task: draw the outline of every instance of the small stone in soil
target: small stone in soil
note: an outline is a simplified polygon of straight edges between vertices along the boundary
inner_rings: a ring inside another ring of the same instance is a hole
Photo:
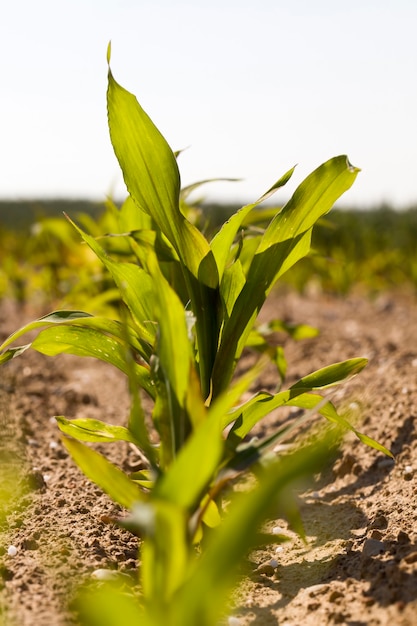
[[[103,568],[98,568],[92,572],[91,577],[98,582],[111,582],[121,587],[130,586],[132,581],[132,577],[128,574],[120,572],[115,570]]]
[[[117,580],[118,576],[119,576],[117,572],[113,570],[106,569],[102,568],[104,569],[98,569],[93,571],[91,575],[92,578],[96,580],[103,581],[110,581]]]
[[[317,595],[321,595],[325,593],[329,590],[329,585],[321,583],[321,584],[312,585],[308,590],[309,591],[309,595],[310,597],[314,597]]]
[[[378,555],[385,551],[386,551],[387,547],[385,543],[381,541],[374,539],[367,539],[364,543],[362,553],[364,557],[370,557]]]
[[[397,537],[397,542],[403,544],[410,543],[410,539],[407,533],[401,530],[400,530]]]
[[[373,521],[370,525],[369,528],[374,529],[386,529],[388,526],[388,520],[386,516],[382,514],[377,514]]]
[[[270,564],[272,563],[268,562],[263,564],[262,564],[254,571],[258,574],[263,574],[267,576],[272,576],[275,572],[275,567]]]
[[[412,466],[408,465],[406,466],[405,467],[403,473],[403,478],[408,481],[413,479],[413,470]]]
[[[23,540],[22,545],[22,547],[26,550],[36,550],[39,548],[39,544],[38,543],[35,539],[31,538]]]

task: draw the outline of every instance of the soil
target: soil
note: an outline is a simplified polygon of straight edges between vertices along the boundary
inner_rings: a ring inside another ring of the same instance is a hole
[[[305,297],[290,293],[272,297],[261,316],[314,325],[321,331],[317,337],[300,342],[284,339],[289,381],[337,361],[356,356],[368,356],[370,365],[356,377],[339,388],[331,399],[338,406],[348,407],[359,419],[357,427],[393,451],[395,462],[348,435],[334,463],[298,497],[308,543],[301,542],[282,519],[271,520],[270,527],[286,532],[291,540],[279,547],[251,554],[251,570],[238,589],[232,623],[283,626],[345,624],[351,626],[415,625],[417,610],[417,442],[415,424],[417,413],[417,302],[411,294],[385,294],[373,300],[359,295],[339,298],[314,292]],[[131,534],[105,522],[106,517],[119,514],[121,509],[86,480],[68,456],[61,443],[54,415],[93,417],[114,423],[124,424],[129,403],[123,374],[94,360],[65,356],[49,358],[30,351],[2,368],[0,382],[0,498],[4,499],[0,512],[0,619],[8,626],[68,626],[76,623],[70,603],[78,584],[97,575],[97,570],[118,570],[134,578],[137,565],[137,541]],[[33,317],[33,312],[3,302],[0,307],[0,339]],[[122,443],[101,448],[127,471],[134,470],[137,460],[134,450]],[[261,425],[264,431],[272,428],[279,418],[273,414]],[[264,382],[266,388],[276,383],[267,371]]]

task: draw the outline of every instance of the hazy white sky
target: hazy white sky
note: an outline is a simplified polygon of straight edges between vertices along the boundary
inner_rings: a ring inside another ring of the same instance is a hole
[[[183,185],[209,177],[240,177],[244,182],[214,184],[203,188],[208,199],[254,200],[295,163],[299,164],[287,193],[314,168],[331,157],[345,152],[362,171],[353,187],[344,197],[345,205],[368,206],[386,201],[401,208],[417,201],[417,0],[208,0],[204,2],[180,0],[11,0],[3,2],[0,44],[1,89],[0,98],[0,198],[51,197],[85,197],[101,199],[112,190],[124,196],[123,181],[108,138],[105,95],[107,79],[106,50],[108,40],[112,39],[112,69],[117,81],[136,95],[174,150],[190,146],[179,158]]]

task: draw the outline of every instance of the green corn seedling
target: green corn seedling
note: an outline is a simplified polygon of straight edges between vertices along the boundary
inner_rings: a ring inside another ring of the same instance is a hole
[[[256,326],[259,311],[279,278],[309,252],[313,226],[352,185],[359,171],[343,156],[332,158],[306,177],[282,209],[274,213],[265,229],[249,229],[251,214],[264,199],[291,179],[293,168],[283,175],[261,199],[240,209],[208,240],[186,215],[176,155],[133,95],[116,82],[109,68],[107,100],[110,136],[129,194],[118,214],[118,237],[126,252],[125,261],[108,253],[101,241],[73,224],[82,239],[99,258],[115,282],[123,308],[118,320],[79,311],[56,311],[24,326],[2,343],[0,361],[4,363],[31,348],[46,355],[69,354],[94,357],[115,366],[126,375],[133,402],[125,427],[86,418],[69,420],[62,416],[56,417],[68,451],[86,475],[124,507],[132,511],[130,524],[144,539],[141,550],[141,580],[145,610],[125,606],[126,611],[139,612],[144,624],[215,624],[219,614],[197,594],[197,582],[221,595],[222,586],[247,548],[257,543],[250,534],[269,512],[272,494],[280,495],[294,479],[313,471],[324,452],[298,453],[271,462],[268,471],[261,472],[260,488],[231,508],[230,518],[222,525],[219,505],[222,492],[242,473],[268,459],[267,452],[288,435],[286,426],[261,440],[247,440],[253,427],[271,411],[287,405],[318,412],[340,428],[353,430],[363,442],[389,455],[383,446],[355,430],[319,392],[356,374],[366,365],[366,358],[356,358],[326,367],[273,394],[263,390],[239,405],[242,395],[262,372],[265,357],[237,380],[234,372],[245,347],[273,357],[284,379],[283,355],[271,348],[268,335],[277,328],[276,324]],[[147,467],[130,477],[87,444],[97,442],[110,442],[120,440],[134,443]],[[152,400],[152,426],[159,436],[155,445],[142,406],[139,390]],[[218,527],[206,553],[197,560],[195,546],[204,543],[204,529]],[[39,331],[32,342],[17,347],[14,342],[27,332]]]

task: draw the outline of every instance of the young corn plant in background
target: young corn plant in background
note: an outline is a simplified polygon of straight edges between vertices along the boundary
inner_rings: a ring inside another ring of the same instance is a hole
[[[261,391],[240,405],[241,396],[262,372],[265,357],[237,381],[234,372],[245,347],[272,357],[283,380],[285,368],[281,352],[270,345],[269,336],[277,324],[255,326],[262,305],[280,277],[309,251],[313,225],[353,183],[358,172],[343,155],[330,159],[307,177],[282,209],[275,212],[265,229],[247,229],[252,213],[264,199],[291,179],[293,169],[286,172],[261,199],[238,210],[209,241],[184,213],[176,156],[134,96],[116,82],[109,68],[107,100],[110,136],[129,194],[118,214],[118,238],[129,254],[127,262],[108,253],[99,240],[73,224],[82,239],[101,260],[117,286],[123,307],[118,320],[79,311],[57,311],[24,326],[4,341],[0,362],[6,362],[30,348],[51,356],[63,353],[94,357],[115,366],[126,374],[132,399],[130,414],[124,427],[86,418],[70,420],[57,416],[67,449],[81,469],[119,504],[132,511],[128,524],[144,538],[141,548],[141,581],[144,606],[124,606],[145,624],[215,624],[219,616],[209,593],[223,594],[234,568],[249,547],[274,539],[257,534],[257,527],[270,511],[275,495],[281,511],[286,509],[284,494],[292,481],[317,470],[324,455],[323,448],[307,449],[271,462],[268,452],[288,434],[286,426],[260,440],[247,440],[252,428],[271,411],[287,405],[318,412],[342,429],[352,429],[363,442],[389,454],[385,448],[354,429],[318,391],[338,383],[358,373],[366,364],[366,358],[356,358],[326,367],[275,393]],[[138,447],[144,468],[129,477],[86,443],[125,440]],[[260,467],[269,461],[267,472],[261,469],[259,487],[237,503],[232,502],[227,520],[221,523],[220,496],[230,483],[252,467]],[[152,400],[151,426],[143,413],[140,392]],[[39,330],[33,342],[16,347],[13,343],[28,331]],[[199,558],[195,546],[205,546],[205,529],[219,527]]]

